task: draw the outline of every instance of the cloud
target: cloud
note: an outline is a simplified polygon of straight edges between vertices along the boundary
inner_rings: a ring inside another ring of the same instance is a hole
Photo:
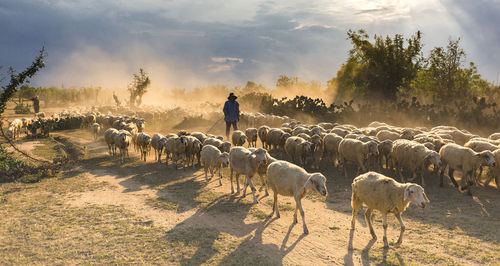
[[[487,78],[494,80],[497,76],[496,63],[500,60],[497,48],[499,41],[498,1],[423,1],[319,0],[314,2],[303,0],[278,1],[258,0],[237,0],[223,3],[215,0],[200,1],[126,0],[107,1],[87,0],[64,1],[60,0],[5,0],[0,5],[0,30],[2,34],[0,45],[1,65],[22,69],[29,64],[44,43],[48,53],[47,66],[34,81],[35,85],[115,86],[124,87],[140,66],[150,72],[153,83],[160,88],[193,87],[214,84],[240,85],[252,80],[272,87],[280,74],[325,82],[333,77],[346,58],[350,45],[346,37],[346,30],[364,28],[371,34],[386,35],[402,34],[408,36],[422,29],[426,52],[436,45],[445,46],[448,38],[460,37],[470,60],[475,61]]]

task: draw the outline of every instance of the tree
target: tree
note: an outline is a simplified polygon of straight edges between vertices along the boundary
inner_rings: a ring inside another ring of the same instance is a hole
[[[421,68],[423,56],[422,55],[421,32],[417,31],[415,35],[406,40],[407,46],[404,45],[405,41],[402,35],[396,34],[392,39],[388,36],[384,37],[375,35],[373,43],[368,40],[369,36],[363,29],[356,32],[349,30],[347,34],[353,46],[349,52],[349,56],[346,62],[337,73],[338,97],[344,97],[347,95],[355,97],[370,98],[376,96],[381,96],[386,99],[394,100],[399,89],[407,87],[417,74]]]
[[[133,74],[133,78],[132,83],[128,85],[128,90],[130,93],[130,99],[129,103],[131,107],[134,107],[135,105],[139,106],[142,102],[142,96],[147,92],[147,88],[150,84],[150,79],[147,73],[141,68],[140,68],[138,74]]]
[[[293,86],[298,83],[298,77],[289,77],[285,75],[280,75],[276,83],[276,87],[283,87],[288,88]]]
[[[13,97],[18,88],[26,82],[28,82],[28,79],[34,76],[39,70],[45,66],[44,59],[46,55],[44,47],[43,46],[38,55],[32,63],[31,66],[24,70],[23,72],[16,74],[14,69],[10,68],[9,73],[10,71],[10,80],[8,84],[1,87],[3,89],[0,93],[0,117],[4,113],[6,106],[7,102]],[[4,81],[4,78],[0,80]]]
[[[473,62],[470,62],[468,67],[464,67],[466,54],[459,44],[460,39],[454,40],[450,39],[446,48],[440,47],[436,47],[432,49],[429,55],[425,60],[424,69],[418,73],[416,79],[412,82],[410,87],[412,92],[431,99],[435,102],[441,103],[455,99],[466,99],[478,94],[484,94],[491,85],[478,74],[477,69]]]

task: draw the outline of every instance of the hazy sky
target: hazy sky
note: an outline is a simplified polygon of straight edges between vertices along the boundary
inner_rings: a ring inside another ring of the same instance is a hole
[[[48,52],[47,65],[35,78],[33,85],[125,87],[140,66],[150,73],[154,86],[164,88],[184,87],[188,88],[213,84],[244,85],[248,79],[272,87],[279,74],[297,76],[302,80],[317,80],[323,83],[335,76],[340,66],[346,59],[350,44],[346,37],[346,30],[364,28],[371,34],[403,34],[407,37],[419,30],[423,32],[424,49],[426,53],[434,46],[445,46],[448,39],[460,37],[469,59],[475,62],[485,78],[498,84],[500,71],[500,0],[447,0],[439,1],[421,0],[381,1],[371,0],[285,1],[239,0],[224,1],[204,0],[0,0],[0,65],[21,70],[30,64],[43,44]]]

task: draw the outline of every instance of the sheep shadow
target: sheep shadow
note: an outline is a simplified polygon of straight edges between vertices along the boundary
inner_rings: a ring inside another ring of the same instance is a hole
[[[262,222],[244,223],[245,218],[249,213],[253,205],[239,200],[239,197],[232,195],[221,195],[202,206],[190,217],[165,233],[165,241],[171,241],[173,235],[177,242],[187,245],[191,243],[199,243],[192,255],[181,254],[180,265],[197,265],[210,262],[216,256],[222,254],[223,257],[219,264],[226,265],[224,264],[236,265],[234,264],[255,265],[282,264],[281,259],[267,254],[280,254],[277,245],[271,244],[263,244],[262,239],[262,233],[272,219],[268,217]],[[234,242],[233,237],[241,238],[247,236],[233,251],[228,254],[224,254],[224,250],[228,249],[223,242],[227,241],[230,249]],[[193,231],[198,232],[196,235],[184,233]],[[257,254],[260,252],[264,254]]]

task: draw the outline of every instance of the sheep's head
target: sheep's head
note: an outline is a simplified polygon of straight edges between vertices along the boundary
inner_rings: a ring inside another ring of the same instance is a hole
[[[8,138],[12,138],[13,134],[13,129],[10,127],[9,127],[6,132],[6,134]]]
[[[377,145],[377,143],[373,141],[369,141],[369,142],[364,143],[365,147],[366,147],[367,155],[378,155],[379,153]]]
[[[267,163],[267,152],[266,150],[262,148],[257,148],[259,149],[256,149],[250,153],[250,156],[255,156],[255,160],[257,161],[258,165],[264,164]]]
[[[327,194],[326,182],[326,178],[323,174],[319,173],[312,173],[304,185],[305,188],[309,187],[307,186],[312,186],[317,192],[324,196],[328,195]]]
[[[404,139],[411,140],[414,138],[414,134],[412,130],[411,129],[407,129],[405,130],[400,134],[400,138]]]
[[[180,136],[178,139],[180,143],[184,146],[187,146],[188,145],[188,141],[186,137],[184,136]]]
[[[403,200],[406,201],[408,200],[418,206],[422,208],[425,208],[426,204],[430,202],[425,193],[423,188],[420,185],[412,183],[406,183],[406,189],[405,187],[404,193]]]
[[[429,164],[433,164],[435,169],[441,166],[441,162],[440,157],[438,153],[434,151],[432,151],[432,152],[425,156],[424,161],[426,162],[425,165],[428,166]]]
[[[219,159],[222,168],[227,168],[229,164],[229,153],[225,152],[224,151],[221,155],[220,153]]]
[[[291,135],[290,133],[285,133],[281,135],[280,140],[280,146],[284,146],[285,143],[288,138],[292,136]]]
[[[306,142],[303,142],[299,144],[304,155],[305,154],[310,153],[312,150],[312,148],[314,144],[308,141],[304,141]]]
[[[217,136],[216,139],[218,139],[222,141],[223,141],[223,136]]]
[[[496,166],[495,159],[493,153],[489,151],[484,151],[477,154],[475,155],[481,157],[481,165],[487,166],[494,167]]]
[[[247,139],[246,135],[241,135],[240,138],[239,143],[243,145],[246,141],[246,137]]]
[[[222,142],[219,147],[219,150],[222,152],[229,152],[231,148],[232,143],[231,145],[231,143],[226,141],[227,142]]]

